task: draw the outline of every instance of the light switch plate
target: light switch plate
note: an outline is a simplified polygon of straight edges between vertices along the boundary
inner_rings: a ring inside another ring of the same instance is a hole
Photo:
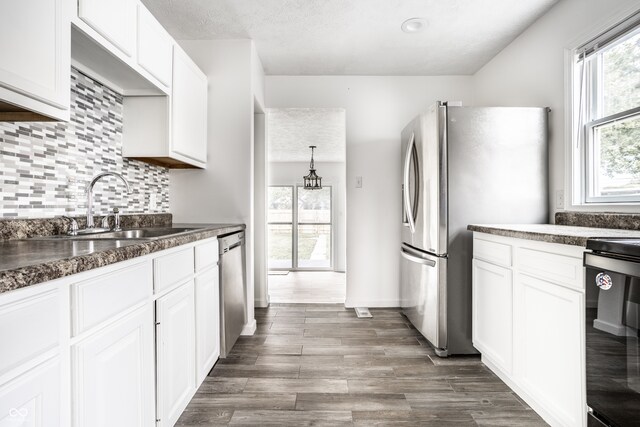
[[[557,190],[556,193],[556,209],[564,209],[564,191],[562,190]]]
[[[356,188],[362,188],[362,176],[356,176]]]

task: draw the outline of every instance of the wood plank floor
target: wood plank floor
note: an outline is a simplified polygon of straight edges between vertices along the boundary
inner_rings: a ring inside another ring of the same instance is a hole
[[[218,362],[178,421],[179,426],[228,425],[247,426],[543,426],[547,424],[474,356],[439,359],[398,309],[371,309],[373,319],[358,319],[353,311],[336,304],[273,304],[267,309],[256,309],[257,333],[250,337],[240,337],[229,357]]]

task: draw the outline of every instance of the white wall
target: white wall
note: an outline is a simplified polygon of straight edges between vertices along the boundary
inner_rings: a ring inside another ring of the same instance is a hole
[[[254,218],[253,222],[255,231],[254,238],[255,245],[254,252],[254,298],[256,307],[267,307],[269,302],[267,291],[267,265],[266,216],[266,173],[267,169],[266,152],[266,118],[264,113],[259,111],[254,111],[254,205],[253,212]]]
[[[471,76],[408,77],[343,76],[266,76],[266,105],[270,108],[307,107],[312,108],[346,108],[347,160],[347,306],[399,306],[399,268],[401,165],[400,132],[411,119],[437,100],[460,100],[467,104],[471,102]],[[355,176],[363,176],[363,188],[355,188]]]
[[[565,152],[566,144],[570,144],[565,137],[565,49],[573,49],[640,7],[639,0],[562,0],[474,75],[473,80],[475,104],[480,105],[523,106],[547,106],[551,108],[550,119],[550,134],[549,163],[551,222],[556,209],[556,191],[565,191],[569,187],[565,180],[566,165]],[[568,195],[564,201],[570,201]],[[596,210],[592,206],[588,210]]]
[[[333,215],[332,220],[334,239],[333,249],[334,253],[334,270],[344,272],[346,268],[346,181],[346,171],[345,164],[340,162],[319,162],[315,161],[317,172],[322,178],[322,182],[323,186],[332,186],[332,191]],[[269,185],[303,185],[302,177],[308,173],[309,166],[309,162],[269,162],[269,172],[268,177]]]
[[[246,237],[247,273],[247,308],[248,330],[255,328],[254,309],[254,249],[253,242],[254,164],[253,160],[254,148],[254,101],[264,99],[263,93],[254,93],[254,89],[260,91],[262,87],[262,67],[256,64],[257,57],[251,40],[225,40],[221,41],[180,41],[181,45],[208,77],[208,161],[206,170],[172,170],[170,174],[170,206],[176,222],[231,223],[243,223],[247,224]]]

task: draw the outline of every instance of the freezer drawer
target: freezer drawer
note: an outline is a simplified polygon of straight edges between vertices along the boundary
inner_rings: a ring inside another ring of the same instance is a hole
[[[447,259],[443,257],[437,257],[416,250],[404,245],[401,249],[401,297],[403,312],[411,322],[436,349],[439,355],[447,356],[446,297],[446,279]]]

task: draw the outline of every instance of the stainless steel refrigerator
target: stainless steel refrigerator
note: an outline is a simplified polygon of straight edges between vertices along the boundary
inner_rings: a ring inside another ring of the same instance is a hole
[[[401,256],[401,302],[405,315],[432,345],[439,356],[476,353],[471,341],[472,315],[472,234],[466,227],[473,223],[546,223],[548,218],[547,108],[477,107],[448,106],[446,102],[439,102],[407,125],[402,134],[402,198],[403,210]]]

